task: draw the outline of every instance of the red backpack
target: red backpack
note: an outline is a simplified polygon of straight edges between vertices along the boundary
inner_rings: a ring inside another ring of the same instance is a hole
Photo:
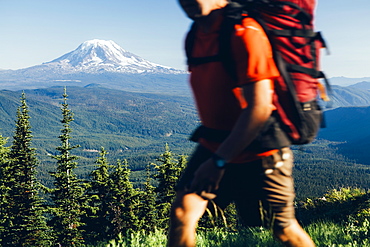
[[[235,24],[240,22],[243,18],[254,18],[264,29],[270,41],[273,50],[275,62],[282,76],[275,81],[275,93],[274,102],[277,107],[278,119],[280,126],[290,139],[291,144],[305,144],[310,142],[315,138],[320,127],[323,127],[322,111],[317,101],[319,90],[323,100],[328,100],[323,86],[318,82],[318,78],[324,79],[329,90],[330,86],[323,73],[319,69],[319,57],[320,49],[326,46],[320,32],[315,32],[313,26],[313,14],[315,6],[315,0],[293,0],[289,1],[275,0],[235,0],[226,7],[224,21],[220,33],[220,47],[219,54],[211,57],[197,58],[191,57],[196,25],[192,27],[186,40],[186,52],[188,59],[188,64],[200,64],[215,61],[223,61],[225,67],[233,78],[237,80],[233,59],[231,55],[231,45],[230,40]]]

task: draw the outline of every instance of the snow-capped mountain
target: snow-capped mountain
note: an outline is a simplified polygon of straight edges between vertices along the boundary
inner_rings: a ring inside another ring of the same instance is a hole
[[[157,91],[179,90],[188,90],[186,80],[187,72],[151,62],[125,50],[112,41],[94,39],[85,42],[80,45],[74,50],[60,57],[49,62],[27,68],[16,70],[0,70],[0,89],[8,89],[13,90],[33,88],[43,88],[53,86],[62,85],[85,86],[89,84],[99,84],[105,87],[133,91],[146,91],[150,92]]]
[[[123,49],[113,41],[109,41],[94,39],[95,40],[90,40],[83,43],[76,49],[50,62],[44,63],[45,66],[58,68],[62,71],[69,72],[102,73],[103,71],[107,72],[130,73],[164,73],[168,74],[177,73],[185,73],[182,71],[150,62],[138,56]]]

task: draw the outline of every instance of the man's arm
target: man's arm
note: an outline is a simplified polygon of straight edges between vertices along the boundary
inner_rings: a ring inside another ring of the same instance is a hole
[[[265,79],[254,83],[246,84],[243,88],[243,94],[248,104],[239,117],[231,133],[225,141],[220,146],[216,152],[216,154],[227,161],[230,161],[237,156],[256,138],[264,124],[272,113],[272,96],[271,79]],[[218,185],[224,173],[224,169],[218,169],[210,158],[199,167],[195,174],[195,176],[191,188],[191,190],[201,193],[202,191],[211,192],[218,189]]]

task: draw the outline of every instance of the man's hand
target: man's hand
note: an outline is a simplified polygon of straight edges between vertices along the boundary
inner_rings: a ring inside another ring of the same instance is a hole
[[[193,191],[201,196],[206,198],[207,199],[214,199],[215,195],[213,194],[218,188],[225,171],[225,169],[221,169],[216,167],[213,160],[209,159],[201,165],[194,174],[194,179],[191,185],[190,190]]]

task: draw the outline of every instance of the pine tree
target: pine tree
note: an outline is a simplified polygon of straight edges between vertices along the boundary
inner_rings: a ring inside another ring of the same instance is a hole
[[[157,160],[161,164],[153,164],[158,172],[155,175],[156,180],[158,181],[158,185],[155,190],[157,194],[157,202],[158,220],[160,221],[159,226],[163,228],[167,228],[169,220],[169,216],[171,204],[174,199],[175,195],[175,187],[180,175],[186,164],[186,156],[181,155],[176,161],[173,154],[170,149],[167,143],[165,146],[165,151]]]
[[[50,245],[47,235],[46,219],[44,216],[45,211],[43,202],[39,196],[39,190],[41,187],[36,178],[36,167],[39,165],[36,157],[35,149],[31,148],[32,134],[29,119],[30,117],[25,95],[26,94],[22,93],[21,101],[21,105],[17,110],[17,114],[16,127],[11,148],[9,154],[9,160],[3,166],[2,172],[6,179],[1,186],[6,190],[3,196],[5,205],[2,205],[2,212],[7,217],[4,225],[2,243],[5,246],[46,246]]]
[[[151,184],[153,183],[151,167],[149,164],[146,168],[146,176],[147,178],[144,184],[144,187],[142,192],[141,190],[140,198],[139,219],[141,220],[140,227],[140,228],[145,230],[148,231],[153,231],[157,226],[157,217],[158,219],[156,208],[156,198],[155,187]]]
[[[84,241],[82,235],[81,229],[82,204],[84,192],[84,188],[82,186],[82,181],[78,179],[74,171],[76,168],[78,163],[75,161],[79,158],[71,153],[71,151],[80,146],[76,145],[74,146],[70,144],[71,134],[72,130],[70,124],[73,120],[73,114],[69,108],[67,101],[68,96],[65,88],[63,96],[64,100],[61,108],[63,117],[61,121],[63,128],[59,137],[62,145],[56,148],[59,154],[52,157],[57,160],[57,171],[51,173],[55,180],[54,184],[55,186],[51,193],[51,197],[54,204],[52,208],[53,220],[51,221],[56,239],[56,244],[63,246],[83,246]]]
[[[4,146],[7,142],[7,139],[0,135],[0,246],[2,246],[2,239],[5,233],[6,220],[8,217],[7,213],[8,211],[6,210],[9,205],[7,202],[8,197],[8,193],[10,189],[7,184],[9,180],[8,175],[9,175],[8,170],[10,166],[8,160],[9,148]]]
[[[101,241],[108,238],[108,233],[111,226],[109,219],[111,213],[110,206],[109,206],[112,201],[112,192],[110,172],[114,166],[109,165],[106,155],[109,153],[102,147],[100,153],[100,155],[95,162],[97,165],[96,169],[92,171],[90,175],[92,179],[91,178],[90,186],[88,190],[88,199],[89,205],[86,211],[88,212],[84,218],[85,227],[86,235],[89,241],[92,242]]]
[[[137,190],[133,188],[133,184],[129,181],[130,175],[130,170],[125,159],[122,165],[122,162],[118,160],[114,170],[111,175],[111,186],[112,200],[109,205],[111,212],[111,222],[112,226],[111,230],[110,237],[113,238],[117,237],[119,233],[124,233],[130,230],[138,230],[140,222],[138,218],[139,194]]]

